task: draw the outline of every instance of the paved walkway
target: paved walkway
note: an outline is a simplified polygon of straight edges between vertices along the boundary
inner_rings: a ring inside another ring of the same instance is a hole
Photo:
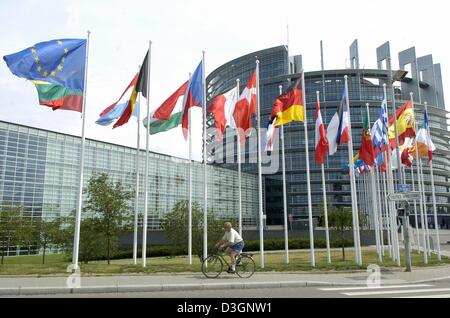
[[[337,273],[257,273],[249,279],[241,279],[234,275],[222,274],[218,279],[207,279],[200,273],[162,275],[162,274],[125,276],[111,276],[81,277],[79,288],[68,287],[67,283],[75,283],[78,281],[67,277],[44,277],[40,278],[26,277],[0,277],[0,295],[66,294],[71,293],[103,293],[136,292],[188,290],[223,289],[268,288],[296,287],[311,286],[366,286],[369,273],[362,271],[357,272]],[[436,281],[450,279],[450,266],[442,266],[433,268],[414,268],[411,273],[402,272],[401,268],[387,271],[383,270],[380,275],[382,285],[395,284],[407,284]]]

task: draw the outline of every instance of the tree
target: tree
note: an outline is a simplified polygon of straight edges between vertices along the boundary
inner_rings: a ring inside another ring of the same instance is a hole
[[[50,221],[49,220],[39,219],[34,221],[33,228],[36,233],[36,242],[38,247],[42,248],[43,253],[42,258],[42,264],[45,264],[45,260],[46,252],[49,246],[49,245],[60,246],[64,243],[64,233],[62,228],[63,222],[63,218],[57,218]]]
[[[352,228],[352,212],[343,208],[339,208],[334,206],[330,206],[329,211],[329,226],[334,229],[341,234],[342,258],[343,261],[345,261],[345,231]]]
[[[6,251],[12,246],[19,243],[19,233],[18,231],[21,225],[21,218],[22,208],[13,206],[9,206],[0,211],[0,231],[1,253],[2,251],[1,260],[1,264],[4,265],[4,256]]]
[[[172,210],[166,215],[162,223],[162,227],[166,233],[166,235],[173,244],[182,247],[186,247],[188,243],[188,227],[189,203],[187,200],[183,200],[176,203]],[[203,210],[197,202],[192,202],[192,252],[199,257],[201,261],[203,257]],[[223,236],[223,222],[217,219],[213,214],[209,213],[208,216],[208,249],[214,246],[217,241]]]
[[[113,183],[105,172],[97,175],[93,175],[88,182],[87,193],[87,202],[84,211],[93,213],[91,221],[85,223],[87,227],[97,232],[98,236],[96,241],[104,240],[106,244],[106,256],[109,266],[112,253],[116,248],[118,236],[120,232],[128,225],[131,220],[129,213],[129,202],[132,197],[132,192],[125,192],[120,181]]]
[[[101,233],[102,227],[98,218],[86,218],[81,220],[80,227],[79,252],[78,250],[79,261],[86,264],[90,261],[99,259],[105,256],[106,244],[106,240],[102,231]],[[75,223],[74,212],[73,216],[65,219],[67,226],[63,225],[60,238],[59,238],[61,246],[68,255],[73,252],[73,243]]]

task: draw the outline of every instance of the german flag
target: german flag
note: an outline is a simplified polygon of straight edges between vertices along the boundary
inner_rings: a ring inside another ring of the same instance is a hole
[[[273,105],[271,116],[271,119],[276,118],[274,125],[275,127],[295,121],[303,122],[304,120],[303,92],[301,88],[301,79],[298,79],[287,91],[276,99]]]

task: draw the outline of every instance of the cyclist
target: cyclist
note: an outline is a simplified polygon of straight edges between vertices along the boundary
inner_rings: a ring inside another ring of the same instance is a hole
[[[232,224],[229,222],[225,222],[224,227],[225,233],[221,241],[216,244],[216,247],[222,248],[226,248],[225,253],[230,256],[231,262],[231,267],[228,272],[231,273],[235,273],[236,269],[236,256],[240,254],[244,247],[244,241],[237,231],[232,228]]]

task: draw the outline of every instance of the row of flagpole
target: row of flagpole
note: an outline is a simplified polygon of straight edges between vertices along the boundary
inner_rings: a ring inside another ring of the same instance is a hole
[[[394,183],[393,172],[390,156],[390,151],[387,151],[387,170],[384,174],[371,169],[369,191],[364,191],[364,195],[370,195],[373,213],[373,226],[375,233],[377,252],[381,262],[384,251],[384,240],[383,235],[385,226],[387,228],[389,253],[400,266],[399,242],[397,232],[397,214],[394,203],[386,199],[388,195],[394,193]],[[348,149],[350,182],[352,202],[352,216],[355,257],[355,262],[361,266],[362,262],[357,192],[353,156],[353,146],[350,117],[350,105],[348,93],[348,77],[345,76],[346,105],[349,135]],[[78,266],[78,258],[82,200],[82,191],[84,170],[86,102],[90,31],[87,36],[85,74],[82,115],[82,131],[79,182],[74,236],[73,259],[74,269]],[[426,264],[431,252],[422,163],[416,152],[416,174],[420,195],[419,202],[420,218],[422,225],[422,242],[420,240],[416,202],[414,201],[415,232],[418,249],[422,243],[424,258]],[[257,83],[256,87],[258,144],[258,177],[260,257],[260,266],[264,269],[264,219],[262,189],[262,157],[260,95],[259,78],[259,61],[256,61],[256,71]],[[205,55],[203,51],[202,69],[203,140],[204,188],[203,257],[207,258],[207,222],[208,206],[207,151]],[[304,130],[307,180],[309,231],[310,241],[310,254],[311,266],[315,266],[314,238],[311,191],[311,187],[306,110],[306,95],[304,92],[302,101],[305,106]],[[144,183],[144,203],[142,245],[142,266],[146,267],[146,261],[148,205],[149,133],[146,138],[146,151]],[[286,177],[284,131],[283,125],[281,125],[281,142],[282,160],[285,251],[285,263],[289,263]],[[140,136],[138,127],[137,141],[136,168],[136,182],[133,255],[133,262],[137,265],[137,239],[139,191],[139,168]],[[191,133],[189,132],[189,207],[188,223],[189,233],[188,243],[189,263],[192,264],[192,156]],[[323,163],[321,167],[323,192],[324,213],[327,247],[327,261],[331,263],[325,173]],[[430,170],[437,252],[440,260],[439,231],[436,207],[433,166],[430,160]],[[238,146],[239,230],[242,234],[242,198],[241,175],[241,151],[239,141]],[[147,56],[147,127],[150,127],[150,103],[151,40]],[[397,172],[400,183],[405,184],[405,172],[401,165],[399,146],[396,147]],[[395,138],[398,146],[398,133],[396,120],[394,120]],[[393,94],[392,99],[392,109],[395,117],[396,110],[395,99]],[[411,177],[413,186],[415,189],[414,170],[411,166]],[[305,84],[304,73],[302,70],[302,89],[305,93]],[[384,100],[387,101],[386,84],[384,84]],[[382,209],[383,203],[381,194],[384,194],[384,218]],[[317,92],[317,102],[320,102],[319,92]],[[239,80],[237,80],[237,89],[239,94]],[[414,106],[413,96],[411,92],[411,101]],[[369,113],[369,105],[366,105],[367,113]],[[363,202],[369,203],[367,196]],[[427,103],[425,102],[425,112],[427,112]],[[429,127],[425,127],[429,135]],[[189,131],[191,127],[189,118]],[[137,121],[140,122],[140,114]],[[365,209],[370,210],[367,205]]]
[[[324,128],[320,112],[320,93],[316,91],[316,156],[318,152],[318,130],[321,140],[325,140],[327,151],[322,148],[321,159],[315,161],[321,165],[327,257],[328,264],[331,260],[325,173],[323,159],[325,151],[331,156],[337,152],[337,145],[347,143],[348,152],[352,218],[355,259],[356,264],[362,265],[359,211],[368,214],[372,211],[370,222],[375,235],[376,247],[380,263],[383,259],[385,245],[384,232],[386,228],[389,255],[400,266],[400,250],[398,232],[398,217],[395,202],[387,198],[395,192],[397,184],[406,185],[406,168],[402,164],[403,159],[400,154],[400,140],[397,122],[398,118],[392,72],[390,68],[389,73],[395,146],[392,155],[389,133],[387,98],[387,84],[383,85],[382,117],[386,119],[383,130],[387,148],[386,171],[379,171],[378,163],[368,164],[374,168],[360,179],[357,186],[354,160],[350,102],[348,84],[348,75],[344,76],[344,91],[338,111],[329,123],[326,135],[330,134],[331,138],[322,137]],[[311,266],[315,268],[314,232],[310,167],[305,75],[302,69],[301,76],[290,90],[289,94],[283,95],[281,85],[279,89],[280,96],[272,108],[271,123],[275,127],[280,126],[284,223],[285,253],[285,264],[289,263],[287,189],[286,180],[285,137],[284,124],[294,121],[303,121],[305,144],[305,155]],[[191,114],[189,108],[193,106],[202,106],[203,120],[203,193],[203,259],[208,256],[208,153],[207,114],[206,97],[205,54],[204,50],[202,60],[194,75],[194,79],[184,84],[176,93],[179,99],[181,89],[191,100],[183,105],[183,128],[189,129],[189,182],[188,233],[188,260],[192,265],[192,205],[193,195],[192,176],[193,172],[192,159]],[[137,98],[140,105],[140,93],[146,98],[147,114],[145,125],[148,131],[146,139],[144,182],[144,201],[142,243],[142,266],[146,268],[149,198],[149,148],[151,131],[150,127],[151,119],[168,120],[165,116],[156,117],[150,114],[150,94],[151,54],[152,44],[150,40],[148,50],[143,64],[139,72],[117,102],[105,109],[100,116],[105,120],[96,123],[109,125],[111,118],[105,115],[117,105],[129,88],[133,86],[133,92],[127,105],[128,109],[134,110]],[[260,82],[260,61],[256,59],[254,76],[234,106],[244,99],[249,103],[247,114],[256,113],[257,131],[258,197],[259,235],[260,243],[260,266],[264,269],[264,229],[265,219],[263,199]],[[416,178],[414,176],[414,163],[410,166],[412,188],[415,192],[416,182],[420,194],[418,200],[414,200],[415,237],[418,253],[423,249],[424,262],[428,263],[432,248],[430,231],[428,227],[428,214],[424,170],[418,147],[418,136],[414,134],[416,160],[415,164]],[[82,114],[79,180],[76,204],[73,249],[73,269],[78,269],[85,153],[85,139],[86,109],[90,32],[87,30],[87,39],[81,41],[81,46],[85,40],[84,68],[78,72],[79,90],[84,90],[81,102],[75,106]],[[424,102],[424,121],[418,135],[428,148],[428,168],[431,184],[431,194],[435,236],[434,249],[440,261],[441,255],[434,173],[432,155],[435,148],[432,143],[428,117],[428,103]],[[138,251],[139,199],[140,187],[140,110],[137,114],[138,129],[137,136],[135,193],[134,204],[133,261],[137,265]],[[9,67],[16,76],[34,79],[40,77],[31,71],[18,70],[16,65],[23,65],[26,54],[36,54],[36,47],[4,57]],[[241,151],[240,131],[239,130],[237,159],[238,167],[238,227],[241,234],[243,230]],[[408,245],[410,217],[404,219],[401,236]],[[412,109],[414,125],[413,130],[417,132],[417,122],[414,118],[414,95],[410,92],[410,101],[403,107]],[[51,47],[57,45],[62,49],[63,40],[52,42],[39,43],[53,52],[58,50]],[[363,139],[370,129],[370,119],[369,104],[366,104],[367,131],[363,130]],[[114,127],[122,125],[128,121],[129,116],[120,118]],[[294,97],[295,101],[289,101],[285,104],[279,100],[283,96]],[[173,94],[158,110],[173,102]],[[236,95],[240,92],[240,81],[236,79]],[[282,119],[282,114],[287,109],[292,112]],[[244,128],[246,122],[242,122],[234,128]],[[328,140],[333,141],[333,149],[329,148]],[[64,48],[64,54],[68,54],[69,48]],[[301,79],[302,90],[297,89]],[[419,103],[422,103],[419,86]],[[187,92],[183,87],[189,83]],[[419,216],[421,225],[421,232],[419,228]],[[257,102],[253,105],[253,97]],[[395,162],[391,161],[395,155]]]

